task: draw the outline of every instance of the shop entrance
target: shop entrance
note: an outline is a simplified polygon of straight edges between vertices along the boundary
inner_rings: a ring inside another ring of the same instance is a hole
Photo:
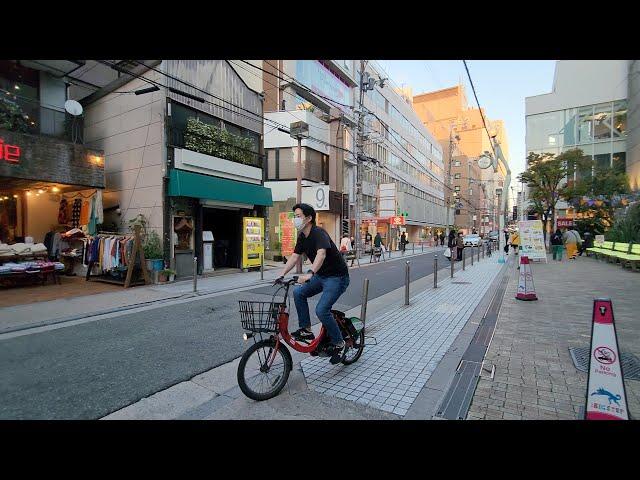
[[[202,213],[203,217],[202,226],[202,231],[212,231],[214,240],[213,245],[213,261],[215,270],[230,268],[236,269],[241,267],[242,243],[241,235],[242,225],[242,217],[240,209],[229,209],[204,207]]]

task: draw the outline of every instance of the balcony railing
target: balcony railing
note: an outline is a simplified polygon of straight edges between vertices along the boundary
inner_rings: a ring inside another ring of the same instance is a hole
[[[186,131],[175,129],[170,129],[170,146],[177,148],[182,148],[238,163],[263,169],[265,156],[257,152],[209,137]]]
[[[7,130],[30,134],[50,136],[75,143],[83,143],[83,117],[74,117],[69,114],[61,107],[57,109],[45,106],[36,100],[28,100],[23,98],[13,99],[7,99],[0,96],[0,128]]]

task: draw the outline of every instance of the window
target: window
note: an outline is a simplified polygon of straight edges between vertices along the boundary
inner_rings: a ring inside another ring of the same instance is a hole
[[[603,154],[598,154],[594,155],[594,159],[595,161],[596,167],[602,169],[609,168],[611,165],[611,156],[608,152]]]
[[[461,178],[461,174],[460,173],[456,173],[454,176],[455,179],[459,179]]]
[[[453,166],[458,167],[462,166],[461,165],[461,162],[459,160],[455,160],[453,163]]]
[[[457,192],[461,191],[460,190],[460,186],[454,186],[454,190]]]
[[[626,137],[627,121],[627,102],[625,101],[614,102],[613,109],[614,113],[613,122],[613,130],[614,138],[622,137]]]
[[[548,147],[555,147],[560,146],[563,138],[561,134],[564,124],[564,111],[557,111],[534,115],[531,115],[526,118],[526,139],[528,147],[534,149],[544,149]]]
[[[612,103],[606,103],[598,105],[594,106],[593,129],[594,140],[609,140],[612,136],[612,127],[611,123],[612,119]]]
[[[593,139],[593,106],[583,107],[578,110],[577,138],[577,144],[591,143]]]
[[[563,145],[576,145],[576,127],[577,109],[573,108],[564,111],[564,126],[560,132],[563,136]]]
[[[612,167],[616,173],[624,173],[626,170],[626,152],[617,152],[613,154],[613,163]]]

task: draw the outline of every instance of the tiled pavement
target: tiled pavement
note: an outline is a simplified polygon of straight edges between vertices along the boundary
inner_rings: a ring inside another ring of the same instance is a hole
[[[617,266],[590,258],[580,257],[574,261],[553,262],[550,257],[548,264],[533,264],[532,268],[538,301],[526,302],[515,300],[518,278],[515,263],[509,265],[511,272],[493,340],[487,353],[485,361],[496,365],[495,378],[480,378],[467,419],[578,419],[585,402],[587,374],[576,370],[570,356],[569,347],[589,347],[593,300],[596,296],[612,298],[620,351],[640,355],[640,319],[638,315],[638,293],[640,289],[640,275]],[[640,419],[640,382],[636,380],[625,380],[630,416]]]
[[[496,259],[487,259],[464,271],[456,271],[453,282],[470,282],[465,284],[453,283],[445,271],[441,275],[444,279],[440,281],[437,289],[429,288],[411,298],[409,306],[393,306],[376,318],[368,320],[366,334],[376,338],[377,345],[371,343],[366,346],[363,356],[352,366],[332,365],[321,357],[309,357],[301,362],[309,388],[319,393],[333,396],[399,415],[404,416],[459,333],[484,295],[502,266]]]

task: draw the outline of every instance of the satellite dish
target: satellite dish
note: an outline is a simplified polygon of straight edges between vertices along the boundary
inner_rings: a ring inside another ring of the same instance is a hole
[[[67,100],[65,103],[65,110],[70,114],[74,116],[78,116],[82,114],[83,113],[83,109],[82,105],[78,102],[74,100]]]

